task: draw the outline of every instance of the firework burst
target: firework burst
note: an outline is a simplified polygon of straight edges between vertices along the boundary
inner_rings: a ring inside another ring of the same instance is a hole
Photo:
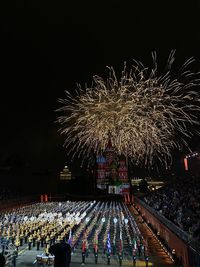
[[[65,145],[72,157],[77,154],[85,159],[92,153],[99,154],[105,150],[109,138],[118,154],[122,154],[130,158],[133,162],[138,163],[142,162],[146,165],[152,165],[155,158],[166,163],[171,157],[171,151],[175,148],[181,149],[181,147],[187,145],[186,139],[192,135],[192,131],[190,125],[199,125],[198,116],[200,112],[198,87],[199,85],[198,73],[194,73],[189,69],[194,60],[193,58],[186,61],[179,71],[177,77],[174,78],[172,67],[174,60],[174,51],[172,51],[168,59],[164,73],[162,75],[158,75],[156,54],[152,52],[153,63],[152,67],[145,67],[141,62],[135,61],[132,67],[128,71],[125,65],[120,78],[118,79],[113,68],[109,68],[109,74],[107,80],[98,76],[94,76],[92,86],[82,89],[79,85],[75,96],[66,90],[66,98],[58,101],[63,105],[57,110],[64,114],[57,119],[61,126],[60,132],[66,136]],[[175,135],[180,138],[174,138]]]

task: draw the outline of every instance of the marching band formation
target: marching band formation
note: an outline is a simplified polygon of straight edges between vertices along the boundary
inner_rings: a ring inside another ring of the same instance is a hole
[[[38,203],[11,210],[0,214],[0,232],[1,242],[11,243],[15,245],[16,251],[25,246],[29,250],[34,249],[44,253],[45,257],[52,257],[49,252],[49,248],[56,243],[63,241],[71,245],[72,255],[81,251],[83,265],[87,260],[88,254],[94,253],[94,261],[97,265],[100,254],[107,258],[107,264],[109,265],[113,257],[118,258],[120,266],[125,257],[129,257],[132,261],[135,267],[136,261],[143,258],[148,266],[148,257],[149,257],[147,241],[142,236],[136,222],[125,204],[119,201],[98,201],[82,201],[76,202],[68,201],[66,202],[56,202]]]

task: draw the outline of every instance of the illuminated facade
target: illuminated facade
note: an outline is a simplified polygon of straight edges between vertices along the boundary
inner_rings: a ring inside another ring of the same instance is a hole
[[[97,184],[97,188],[102,189],[108,189],[109,194],[110,193],[119,194],[123,194],[129,191],[128,173],[128,169],[126,165],[126,160],[124,156],[122,156],[118,157],[115,152],[115,150],[110,140],[109,141],[105,150],[103,154],[97,157],[96,164],[97,162],[96,176]]]
[[[184,170],[187,171],[188,171],[193,174],[199,175],[200,171],[200,153],[196,151],[192,152],[191,153],[186,155],[183,161],[184,165]]]
[[[60,180],[64,180],[67,181],[71,180],[72,176],[71,178],[71,172],[69,170],[67,165],[65,165],[64,168],[60,173]]]

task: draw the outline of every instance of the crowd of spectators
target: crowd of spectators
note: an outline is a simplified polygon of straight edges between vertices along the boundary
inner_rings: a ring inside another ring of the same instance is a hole
[[[156,191],[155,191],[144,197],[144,201],[151,207],[178,226],[184,231],[189,234],[190,238],[200,242],[200,181],[200,177],[194,176],[190,176],[178,179],[174,182],[167,185]]]

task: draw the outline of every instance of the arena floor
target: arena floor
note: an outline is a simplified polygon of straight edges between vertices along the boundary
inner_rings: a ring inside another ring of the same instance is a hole
[[[175,266],[162,250],[156,246],[158,245],[155,244],[155,251],[151,258],[150,256],[149,266],[164,267],[168,266],[172,267],[176,267]],[[40,266],[39,264],[35,262],[38,251],[34,250],[29,251],[26,249],[22,251],[17,259],[17,264],[15,265],[21,267]],[[72,257],[71,267],[75,267],[82,266],[84,265],[81,263],[81,257],[80,253],[75,252],[73,256]],[[108,265],[107,264],[107,260],[106,256],[102,255],[100,255],[98,259],[98,264],[96,264],[100,267]],[[89,256],[86,260],[85,265],[91,266],[95,266],[94,260],[94,256],[93,255],[89,255]],[[110,265],[113,266],[119,266],[119,262],[117,256],[113,256],[112,258],[111,256],[111,261]],[[122,265],[125,266],[133,266],[132,260],[127,258],[123,261]],[[142,260],[137,260],[136,266],[146,266],[144,261],[141,259]]]
[[[150,248],[149,246],[151,256],[149,257],[149,261],[148,266],[162,267],[166,267],[168,266],[173,267],[177,267],[171,260],[167,254],[160,245],[159,243],[148,228],[144,223],[138,223],[139,228],[143,235],[145,235],[150,241]],[[71,267],[76,267],[85,265],[92,266],[96,266],[102,267],[107,265],[107,257],[103,253],[99,253],[98,262],[97,266],[94,261],[94,256],[91,252],[83,265],[82,263],[81,250],[77,249],[72,256]],[[17,260],[16,266],[23,267],[37,266],[42,266],[35,261],[37,256],[37,255],[43,253],[42,249],[38,252],[34,247],[29,252],[28,247],[24,247],[20,251]],[[121,266],[133,266],[132,260],[129,255],[125,255]],[[111,256],[111,260],[110,265],[113,266],[119,266],[118,256]],[[136,265],[137,267],[141,266],[147,266],[142,258],[137,260]],[[140,218],[137,218],[137,221],[140,221]],[[46,266],[48,265],[41,265]]]

